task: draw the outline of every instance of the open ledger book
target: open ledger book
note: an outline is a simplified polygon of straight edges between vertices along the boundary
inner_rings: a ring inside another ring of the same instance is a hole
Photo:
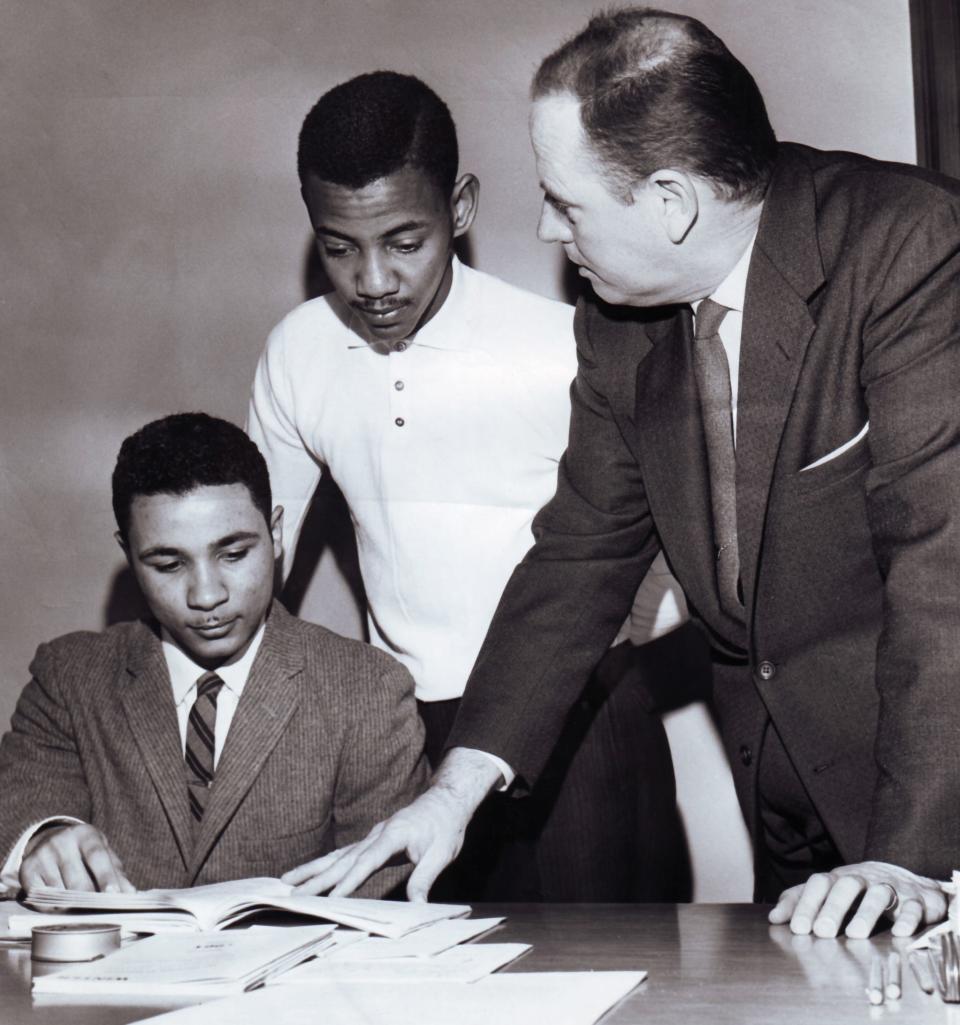
[[[339,898],[296,894],[291,886],[273,878],[254,878],[199,886],[187,889],[158,889],[129,893],[86,892],[44,886],[32,887],[24,900],[30,907],[43,912],[70,912],[68,921],[80,921],[82,913],[95,912],[101,922],[105,913],[112,913],[111,920],[135,931],[137,923],[128,917],[133,913],[142,921],[142,932],[222,929],[252,915],[266,911],[278,911],[307,916],[390,938],[399,938],[430,923],[469,915],[471,908],[463,905],[426,904],[347,897]]]

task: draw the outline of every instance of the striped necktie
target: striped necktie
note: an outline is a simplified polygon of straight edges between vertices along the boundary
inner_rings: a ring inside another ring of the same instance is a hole
[[[207,672],[199,678],[196,685],[197,695],[189,713],[185,752],[190,809],[195,825],[199,824],[203,817],[210,785],[214,775],[215,728],[218,693],[225,683],[215,672]]]
[[[722,608],[737,621],[744,622],[745,614],[739,588],[740,573],[736,501],[736,469],[732,414],[732,394],[729,364],[719,333],[720,325],[729,309],[710,299],[704,299],[699,305],[695,319],[694,369],[699,396],[708,458],[715,545],[717,549],[717,585]]]

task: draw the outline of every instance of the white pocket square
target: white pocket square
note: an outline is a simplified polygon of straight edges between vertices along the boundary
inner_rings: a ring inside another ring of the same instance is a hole
[[[864,438],[868,432],[869,426],[869,421],[867,421],[855,436],[844,443],[835,449],[814,461],[800,470],[801,473],[811,470],[835,459],[851,448]]]

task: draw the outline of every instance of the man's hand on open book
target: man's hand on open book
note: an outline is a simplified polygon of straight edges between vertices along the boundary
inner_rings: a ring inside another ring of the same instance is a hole
[[[126,877],[120,860],[103,834],[92,825],[81,823],[55,826],[42,829],[31,838],[26,847],[20,869],[20,885],[25,890],[41,885],[88,891],[95,890],[107,892],[134,892],[135,888]]]
[[[453,861],[462,846],[465,829],[481,801],[501,777],[488,758],[468,749],[455,749],[450,752],[438,771],[430,788],[412,803],[373,827],[366,838],[288,871],[282,878],[303,893],[314,894],[330,891],[332,896],[349,895],[376,871],[398,855],[403,854],[416,865],[407,885],[407,896],[410,901],[426,901],[430,889],[442,870]]]

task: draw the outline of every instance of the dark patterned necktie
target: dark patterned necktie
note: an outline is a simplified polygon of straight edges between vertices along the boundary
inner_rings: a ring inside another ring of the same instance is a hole
[[[715,543],[717,548],[717,582],[721,605],[726,612],[741,623],[744,619],[744,610],[739,592],[739,577],[740,573],[736,507],[736,473],[730,369],[718,329],[729,308],[706,298],[700,304],[695,317],[694,367],[701,408],[708,459]]]
[[[185,751],[190,809],[196,827],[203,817],[210,785],[214,775],[215,729],[218,694],[225,683],[215,672],[207,672],[197,680],[197,695],[189,713]]]

